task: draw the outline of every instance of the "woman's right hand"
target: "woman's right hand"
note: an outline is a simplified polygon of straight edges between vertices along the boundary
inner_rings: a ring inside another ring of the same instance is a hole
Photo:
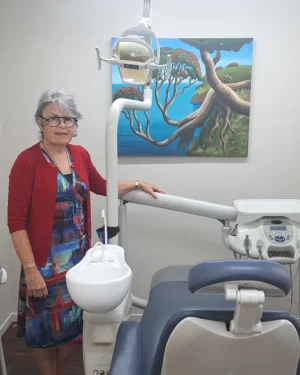
[[[36,267],[31,269],[25,270],[26,281],[28,296],[31,297],[43,297],[48,295],[48,292],[46,284],[43,277],[42,276],[38,269]]]

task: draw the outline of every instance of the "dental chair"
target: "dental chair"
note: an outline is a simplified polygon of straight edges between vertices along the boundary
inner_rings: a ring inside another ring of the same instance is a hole
[[[98,66],[100,71],[102,61],[118,66],[121,82],[142,88],[142,98],[117,97],[109,109],[106,127],[107,223],[103,226],[112,236],[105,236],[105,247],[101,243],[88,251],[84,259],[67,272],[66,278],[68,289],[73,300],[83,309],[84,331],[83,337],[85,374],[136,375],[300,375],[299,362],[299,322],[291,313],[280,311],[262,311],[266,296],[286,296],[292,287],[289,272],[280,263],[292,265],[300,260],[300,225],[288,219],[290,214],[300,213],[300,201],[290,200],[247,200],[235,201],[235,208],[165,195],[156,200],[148,195],[143,198],[139,191],[131,192],[122,197],[119,207],[118,178],[118,126],[121,113],[125,110],[148,111],[152,106],[152,84],[153,72],[165,69],[164,73],[169,79],[172,71],[171,54],[161,61],[159,42],[152,28],[151,15],[151,0],[143,0],[143,17],[138,24],[124,31],[113,45],[111,58],[104,58],[96,46]],[[124,250],[127,250],[126,206],[128,202],[154,206],[216,219],[222,223],[222,238],[225,245],[236,254],[257,260],[212,261],[199,264],[193,267],[170,267],[154,275],[148,303],[131,295],[132,270],[126,263]],[[141,323],[128,321],[132,305],[145,309]],[[260,218],[241,226],[236,223],[238,214],[256,215]],[[153,41],[156,46],[156,51],[152,46]]]
[[[275,297],[289,294],[291,282],[287,269],[283,265],[270,261],[254,260],[228,261],[213,261],[201,263],[193,267],[170,267],[159,272],[153,276],[149,301],[140,323],[127,320],[121,324],[118,333],[109,375],[199,375],[299,375],[299,345],[300,325],[298,319],[288,312],[280,311],[263,311],[265,296]]]

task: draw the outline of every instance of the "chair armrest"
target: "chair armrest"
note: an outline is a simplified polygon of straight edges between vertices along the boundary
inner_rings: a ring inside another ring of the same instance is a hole
[[[110,369],[110,375],[140,375],[140,327],[139,323],[131,321],[126,321],[121,324],[117,335],[115,348]]]

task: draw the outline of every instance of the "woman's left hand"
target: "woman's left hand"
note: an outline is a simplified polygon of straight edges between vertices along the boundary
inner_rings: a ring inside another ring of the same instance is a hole
[[[139,182],[139,189],[149,194],[155,198],[157,198],[157,196],[156,192],[159,193],[166,194],[166,192],[154,185],[143,182]]]

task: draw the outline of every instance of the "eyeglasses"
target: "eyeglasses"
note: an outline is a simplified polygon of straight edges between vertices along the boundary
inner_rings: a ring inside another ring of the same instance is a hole
[[[77,122],[78,122],[77,118],[71,117],[53,117],[45,118],[42,116],[38,116],[45,121],[49,122],[47,123],[52,127],[58,127],[62,118],[64,124],[69,128],[73,127],[75,124],[77,127]]]

